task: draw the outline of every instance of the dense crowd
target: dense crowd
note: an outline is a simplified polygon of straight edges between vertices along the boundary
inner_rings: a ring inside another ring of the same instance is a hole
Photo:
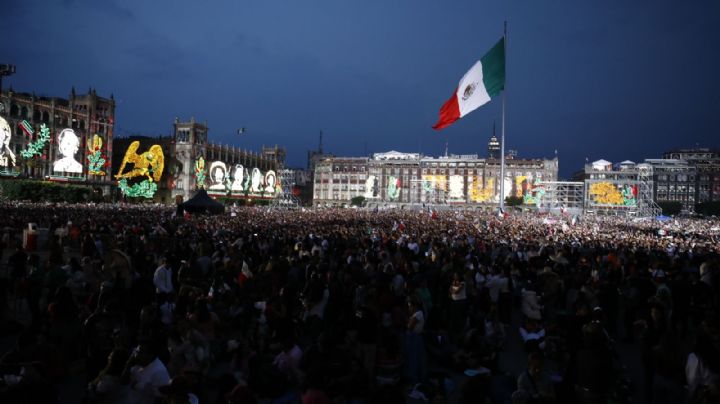
[[[549,216],[521,212],[502,216],[477,212],[373,211],[347,209],[282,211],[265,208],[237,208],[219,216],[183,215],[169,208],[109,205],[4,204],[0,205],[4,274],[0,303],[5,324],[16,320],[17,306],[25,304],[31,317],[18,332],[16,346],[0,358],[0,402],[55,402],[58,386],[73,372],[87,377],[86,403],[317,403],[444,402],[447,398],[462,403],[587,403],[623,402],[638,388],[648,403],[711,403],[720,401],[720,221],[713,219],[643,219]],[[519,374],[508,374],[499,361],[511,332],[522,337],[528,366]],[[644,380],[629,380],[615,346],[619,339],[634,343],[642,357]],[[21,236],[30,221],[47,230],[36,251],[23,251]]]

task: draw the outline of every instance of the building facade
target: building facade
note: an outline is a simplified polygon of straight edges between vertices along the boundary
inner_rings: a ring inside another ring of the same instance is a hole
[[[99,187],[109,193],[112,182],[110,168],[112,164],[114,123],[115,119],[115,100],[111,94],[109,98],[99,97],[93,88],[83,95],[76,94],[74,87],[68,98],[39,96],[33,93],[17,93],[12,90],[0,94],[0,123],[2,135],[2,151],[0,155],[0,175],[86,184]]]
[[[368,206],[447,205],[498,205],[500,198],[500,161],[496,159],[484,159],[474,155],[452,155],[445,157],[432,157],[419,154],[392,151],[384,153],[375,153],[372,158],[358,157],[331,157],[318,161],[315,168],[313,202],[314,206],[348,205],[353,197],[363,196]],[[534,186],[541,181],[557,181],[558,160],[528,159],[506,160],[504,196],[518,196],[531,205]]]
[[[720,201],[720,151],[703,148],[697,148],[693,149],[678,149],[665,152],[662,158],[667,159],[681,160],[687,162],[695,171],[694,185],[695,191],[695,203],[699,203]]]
[[[682,204],[684,210],[693,211],[697,200],[697,172],[696,167],[684,160],[674,159],[645,159],[645,163],[652,165],[653,169],[653,198],[657,203],[668,202],[677,202]]]
[[[114,179],[118,180],[121,194],[126,189],[131,190],[154,191],[142,194],[144,198],[163,203],[170,203],[191,198],[198,189],[206,189],[209,194],[217,197],[243,199],[269,199],[282,191],[281,178],[276,172],[281,166],[277,156],[285,156],[285,151],[280,147],[265,148],[265,153],[258,153],[233,146],[214,143],[209,141],[208,134],[209,130],[206,122],[201,123],[192,118],[185,123],[176,118],[173,127],[174,131],[172,136],[150,137],[136,136],[116,139],[115,155],[113,169]],[[125,185],[119,183],[124,178],[128,181]],[[154,174],[161,170],[160,174],[156,180]],[[150,170],[153,175],[149,176],[145,172]],[[163,163],[161,168],[158,161]]]

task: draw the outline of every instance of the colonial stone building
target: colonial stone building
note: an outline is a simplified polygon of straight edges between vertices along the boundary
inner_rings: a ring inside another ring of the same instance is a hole
[[[152,196],[153,200],[163,203],[172,203],[179,199],[186,200],[193,196],[197,189],[203,188],[216,197],[244,199],[269,199],[281,188],[280,178],[276,171],[282,167],[285,150],[279,147],[263,148],[264,153],[258,153],[233,146],[220,144],[209,141],[207,122],[200,123],[193,118],[183,123],[176,117],[171,136],[152,137],[136,136],[116,139],[115,153],[113,171],[114,175],[120,174],[121,165],[126,156],[142,156],[156,144],[162,150],[164,166],[160,180],[155,183],[156,191]],[[130,179],[132,185],[144,180],[142,176],[138,176],[137,180]],[[129,148],[135,141],[139,146],[134,151]]]
[[[9,133],[5,136],[2,157],[0,161],[0,175],[88,184],[101,187],[104,191],[109,192],[112,181],[109,170],[111,165],[115,116],[115,101],[112,95],[108,98],[98,96],[95,90],[91,88],[86,94],[77,94],[73,87],[68,98],[41,96],[34,93],[18,93],[11,89],[0,94],[0,123],[5,122]]]
[[[389,152],[375,153],[372,158],[358,157],[329,157],[317,162],[315,168],[313,201],[316,206],[348,205],[353,197],[363,196],[369,206],[417,206],[440,205],[487,206],[498,205],[500,198],[500,161],[496,159],[484,159],[474,155],[454,155],[439,157],[426,156],[416,153]],[[504,195],[521,197],[529,203],[535,182],[557,180],[558,161],[541,159],[507,159],[506,164]]]

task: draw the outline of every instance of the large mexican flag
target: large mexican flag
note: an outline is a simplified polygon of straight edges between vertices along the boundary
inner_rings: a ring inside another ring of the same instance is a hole
[[[443,129],[474,110],[488,102],[499,94],[504,89],[505,79],[505,45],[503,37],[479,60],[471,68],[462,78],[454,93],[446,103],[441,107],[438,122],[432,127],[437,130]]]

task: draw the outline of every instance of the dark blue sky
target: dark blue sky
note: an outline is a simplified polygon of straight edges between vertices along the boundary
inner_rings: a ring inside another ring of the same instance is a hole
[[[189,1],[105,0],[3,0],[0,30],[0,63],[15,63],[18,73],[4,81],[4,87],[66,98],[72,86],[84,93],[90,85],[105,97],[113,92],[117,101],[116,134],[170,134],[174,116],[208,121],[211,139],[255,149],[266,143],[287,147],[290,166],[304,166],[306,150],[317,147],[319,129],[325,131],[325,150],[340,155],[363,155],[366,143],[368,152],[394,150],[440,155],[448,135],[451,153],[477,153],[484,156],[494,120],[500,120],[501,103],[496,99],[439,133],[431,129],[441,105],[451,94],[464,72],[501,37],[503,19],[509,23],[507,82],[507,148],[518,150],[521,157],[552,157],[557,148],[563,177],[582,167],[585,158],[617,161],[659,157],[666,149],[695,146],[720,147],[720,1],[578,1],[280,0]],[[243,136],[234,134],[239,127],[249,128]]]

